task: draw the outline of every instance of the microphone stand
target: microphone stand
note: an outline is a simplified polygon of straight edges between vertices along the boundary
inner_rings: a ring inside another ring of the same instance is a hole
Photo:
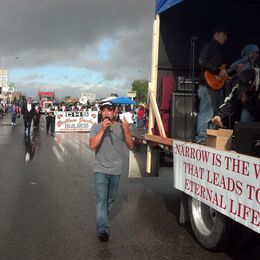
[[[197,35],[190,38],[190,65],[189,63],[190,69],[189,76],[191,79],[191,85],[192,89],[191,96],[192,94],[191,105],[191,111],[187,111],[187,113],[185,113],[184,127],[185,131],[185,135],[184,137],[186,142],[187,137],[186,132],[188,126],[187,121],[187,117],[189,116],[193,118],[194,117],[196,117],[195,106],[195,44],[198,39]],[[189,108],[188,104],[185,104],[185,107]]]
[[[196,112],[194,111],[195,109],[195,43],[197,39],[197,37],[196,36],[191,38],[191,45],[192,61],[191,69],[192,73],[192,105],[193,111],[191,112],[191,116],[196,116]]]
[[[191,110],[190,114],[191,118],[196,118],[197,114],[195,107],[196,106],[195,91],[195,48],[196,42],[198,39],[197,35],[190,38],[190,67],[191,81],[192,93],[191,91],[192,98]],[[194,124],[194,130],[195,132],[196,123],[195,123]],[[192,138],[192,142],[194,138],[194,136],[193,135]],[[191,121],[193,122],[193,120]],[[194,119],[194,123],[195,121]]]

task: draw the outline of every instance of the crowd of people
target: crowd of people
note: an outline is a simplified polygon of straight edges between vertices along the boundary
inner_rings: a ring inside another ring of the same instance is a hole
[[[43,108],[38,104],[33,102],[32,98],[28,97],[21,102],[13,101],[9,104],[3,101],[0,102],[0,112],[2,117],[9,112],[11,119],[11,125],[14,126],[16,125],[17,118],[22,118],[24,123],[24,131],[26,135],[30,135],[32,128],[38,129],[40,125],[41,114],[46,114],[46,133],[49,134],[54,135],[55,127],[55,115],[54,115],[56,111],[64,112],[75,111],[73,112],[86,111],[98,111],[98,122],[101,122],[102,119],[101,110],[102,103],[98,104],[83,105],[79,103],[69,104],[62,103],[60,104],[49,104],[44,113],[43,112]],[[149,105],[145,103],[137,106],[125,104],[117,104],[115,107],[115,120],[119,122],[121,119],[121,115],[127,115],[127,118],[130,125],[140,128],[147,128],[149,112]]]
[[[0,100],[0,118],[3,118],[6,114],[8,111],[8,106],[7,102],[3,101],[5,100]]]

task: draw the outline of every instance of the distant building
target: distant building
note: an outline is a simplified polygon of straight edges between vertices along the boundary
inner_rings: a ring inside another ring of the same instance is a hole
[[[96,99],[96,94],[94,93],[82,93],[81,97],[82,95],[82,97],[86,97],[87,100],[91,103],[95,101]]]

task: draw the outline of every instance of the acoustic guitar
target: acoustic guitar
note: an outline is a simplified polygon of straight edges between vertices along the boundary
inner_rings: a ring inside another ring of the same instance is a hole
[[[226,69],[226,64],[223,64],[220,68],[221,71],[225,70],[226,71],[226,75],[222,77],[219,77],[219,76],[208,71],[205,71],[204,73],[204,77],[209,87],[213,89],[213,90],[217,90],[221,89],[224,85],[225,81],[230,78],[229,74],[235,70],[236,70],[239,64],[243,64],[247,63],[250,59],[249,55],[233,63],[230,68]]]

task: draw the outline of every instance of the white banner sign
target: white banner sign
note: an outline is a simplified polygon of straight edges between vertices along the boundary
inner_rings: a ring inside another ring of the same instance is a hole
[[[93,124],[97,123],[98,121],[98,112],[96,111],[84,111],[86,112],[80,111],[67,111],[65,112],[55,112],[55,132],[82,131],[90,131]]]
[[[173,146],[174,168],[174,186],[178,189],[201,201],[214,209],[259,233],[260,233],[260,162],[259,158],[238,154],[234,152],[222,151],[207,147],[194,144],[174,140]]]

